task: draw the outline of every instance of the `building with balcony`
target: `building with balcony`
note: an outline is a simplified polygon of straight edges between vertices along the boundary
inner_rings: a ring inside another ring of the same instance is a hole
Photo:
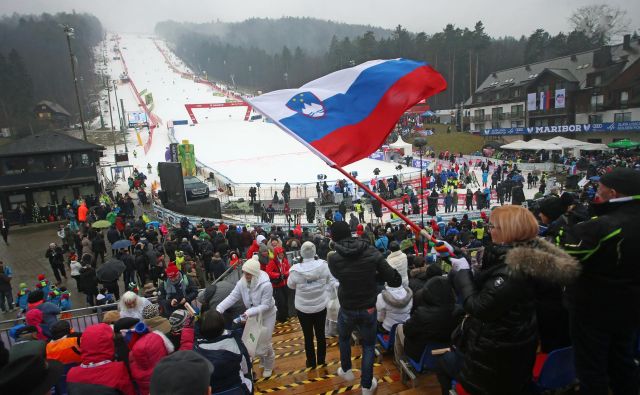
[[[51,129],[69,129],[71,116],[68,111],[58,104],[54,102],[46,100],[38,102],[34,109],[34,114],[37,122]]]
[[[640,40],[626,36],[621,44],[606,46],[593,50],[494,72],[481,84],[473,95],[465,104],[465,108],[471,110],[471,131],[488,136],[501,136],[507,141],[523,138],[528,139],[537,134],[562,134],[568,137],[599,143],[606,143],[623,138],[640,138]]]
[[[100,190],[98,171],[99,159],[102,155],[104,147],[56,132],[49,132],[32,135],[0,146],[0,211],[13,222],[19,222],[18,210],[21,208],[26,212],[26,216],[30,221],[35,205],[42,215],[52,211],[58,213],[63,201],[70,202],[77,197],[96,195]]]

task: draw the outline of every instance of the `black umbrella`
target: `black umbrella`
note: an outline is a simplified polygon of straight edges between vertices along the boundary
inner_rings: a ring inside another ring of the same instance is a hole
[[[96,271],[96,275],[97,279],[101,282],[111,282],[116,281],[119,277],[125,270],[126,266],[122,261],[114,258],[112,258],[99,267]]]

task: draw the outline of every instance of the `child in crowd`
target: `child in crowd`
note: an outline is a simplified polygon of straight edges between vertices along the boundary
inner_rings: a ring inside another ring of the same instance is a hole
[[[50,289],[50,283],[46,278],[44,274],[39,274],[37,278],[39,280],[36,284],[36,288],[42,291],[45,296],[49,295]]]
[[[16,296],[16,306],[19,306],[18,318],[22,317],[24,313],[26,313],[28,302],[28,297],[31,292],[25,282],[19,284],[19,290]]]

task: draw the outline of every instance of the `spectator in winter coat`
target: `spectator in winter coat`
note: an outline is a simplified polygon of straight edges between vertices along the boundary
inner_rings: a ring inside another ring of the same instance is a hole
[[[254,253],[258,253],[259,251],[260,246],[266,238],[262,235],[258,235],[255,240],[254,239],[248,249],[246,256],[247,259],[251,259]]]
[[[354,213],[350,213],[349,225],[350,225],[351,232],[356,232],[358,226],[360,222]]]
[[[12,291],[11,282],[13,275],[11,268],[0,260],[0,307],[4,313],[5,312],[13,310],[13,296]]]
[[[165,271],[167,278],[162,284],[159,291],[160,296],[159,300],[162,301],[164,310],[167,315],[171,314],[174,310],[184,308],[185,303],[191,303],[197,296],[197,285],[186,275],[181,273],[176,266],[170,264]]]
[[[404,353],[416,361],[420,360],[423,351],[428,343],[437,343],[448,344],[452,334],[457,325],[457,320],[454,314],[455,304],[455,295],[448,279],[441,276],[436,276],[428,279],[423,288],[416,292],[414,299],[414,310],[407,321],[403,325],[397,325],[394,348],[395,360],[399,362]]]
[[[202,318],[197,325],[197,337],[193,346],[193,350],[211,362],[214,367],[213,372],[210,377],[210,385],[213,393],[223,392],[233,388],[242,387],[241,393],[253,394],[252,369],[252,361],[245,346],[237,334],[225,330],[225,323],[221,314],[212,308],[202,315]]]
[[[26,313],[25,318],[25,324],[37,328],[37,339],[39,340],[48,341],[51,337],[51,333],[48,326],[43,323],[43,314],[41,310],[35,309],[31,309]]]
[[[331,232],[335,252],[330,253],[328,257],[329,268],[332,274],[339,282],[338,298],[341,306],[338,319],[339,342],[341,366],[336,373],[348,381],[355,380],[351,367],[351,349],[350,340],[353,329],[358,328],[361,336],[363,352],[361,383],[364,395],[374,393],[378,383],[373,376],[374,349],[376,340],[376,277],[379,276],[392,287],[402,286],[402,279],[399,273],[388,265],[381,253],[368,243],[360,238],[352,238],[348,224],[344,222],[338,222],[332,225]]]
[[[150,383],[153,370],[159,361],[174,351],[174,347],[170,340],[161,331],[152,331],[143,323],[136,324],[136,332],[143,333],[141,337],[135,342],[129,354],[129,363],[131,375],[137,386],[140,395],[148,395],[150,392]]]
[[[95,262],[96,266],[100,257],[100,262],[103,263],[105,262],[104,258],[106,251],[106,245],[102,233],[98,232],[91,242],[91,248],[95,258]]]
[[[51,329],[52,340],[46,345],[47,359],[57,360],[64,365],[75,364],[81,363],[80,339],[81,333],[74,333],[68,320],[60,320]]]
[[[70,369],[67,375],[67,383],[70,394],[77,394],[120,393],[124,395],[134,395],[136,392],[131,378],[124,362],[115,361],[115,355],[114,334],[113,330],[109,325],[101,323],[87,327],[81,337],[81,365]]]
[[[459,345],[455,351],[447,352],[441,357],[438,378],[443,392],[450,389],[452,377],[456,379],[469,393],[520,394],[529,386],[538,343],[537,328],[535,322],[534,281],[549,281],[561,284],[574,281],[579,271],[577,261],[561,250],[545,240],[537,238],[538,225],[531,211],[519,206],[509,205],[495,208],[491,215],[489,226],[493,243],[485,249],[481,270],[474,277],[465,258],[451,258],[454,286],[462,301],[463,307],[468,316],[464,322],[464,329],[454,342]]]
[[[58,320],[58,316],[61,312],[59,307],[49,302],[45,302],[44,295],[41,290],[35,290],[29,294],[28,299],[28,306],[27,310],[38,309],[43,313],[43,319],[44,327],[46,328],[45,332],[48,332],[48,329],[52,327]]]
[[[51,243],[44,256],[48,259],[51,267],[55,277],[58,285],[62,282],[61,274],[66,280],[67,278],[66,273],[64,265],[64,253],[61,248],[54,243]]]
[[[633,353],[637,351],[634,345],[640,326],[640,271],[639,259],[640,253],[640,172],[627,168],[617,168],[601,177],[596,196],[590,208],[596,216],[588,220],[566,228],[560,245],[579,259],[582,270],[576,282],[567,288],[573,345],[577,372],[581,390],[587,393],[606,394],[609,386],[614,394],[632,394],[638,392],[638,369],[633,360]]]
[[[259,347],[257,356],[259,357],[264,368],[262,377],[267,378],[271,376],[274,367],[275,355],[273,349],[271,335],[275,326],[276,314],[275,302],[273,296],[273,291],[269,277],[266,273],[260,270],[260,264],[256,257],[246,261],[242,268],[243,276],[236,284],[231,294],[218,304],[216,308],[218,312],[223,313],[241,299],[246,308],[245,312],[240,317],[245,321],[250,317],[262,314],[262,324],[268,329],[269,337],[260,340],[264,343]]]
[[[325,364],[326,351],[325,328],[325,322],[327,314],[326,308],[328,299],[327,291],[328,287],[332,287],[335,280],[331,275],[327,263],[323,260],[315,259],[316,249],[314,244],[308,241],[301,246],[302,262],[291,267],[289,279],[287,283],[289,288],[296,290],[294,302],[296,310],[302,329],[305,341],[306,367],[314,367]],[[317,345],[317,355],[314,347],[314,331]]]
[[[118,304],[118,308],[121,318],[129,317],[136,318],[139,320],[143,320],[143,311],[145,307],[151,304],[149,300],[144,297],[139,296],[131,291],[126,291],[123,295]]]
[[[289,274],[290,266],[284,250],[282,247],[275,247],[274,251],[275,255],[273,259],[271,259],[265,270],[269,277],[274,291],[273,295],[275,300],[277,311],[277,321],[282,323],[286,321],[288,317],[288,301],[289,289],[287,286],[287,281]]]
[[[377,320],[382,323],[382,328],[389,333],[394,325],[404,323],[409,317],[412,306],[413,293],[408,286],[392,287],[386,285],[380,294],[378,294],[376,305],[377,315]]]
[[[408,271],[408,266],[407,255],[400,250],[400,245],[396,241],[392,241],[389,245],[389,249],[391,252],[386,259],[389,265],[399,273],[402,279],[402,285],[407,287],[409,282]]]

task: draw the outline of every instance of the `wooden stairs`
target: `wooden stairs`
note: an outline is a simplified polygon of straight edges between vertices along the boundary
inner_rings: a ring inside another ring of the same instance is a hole
[[[353,394],[360,394],[360,362],[362,355],[360,346],[356,345],[352,346],[352,356],[354,373],[357,378],[351,382],[346,382],[335,373],[340,365],[337,337],[327,338],[327,346],[326,365],[315,368],[306,368],[306,358],[304,350],[304,338],[297,318],[293,317],[283,324],[276,325],[273,336],[273,345],[276,356],[275,366],[272,376],[267,379],[262,378],[262,368],[254,360],[255,384],[255,394],[280,394],[285,395],[302,394],[316,395]],[[381,358],[377,358],[374,367],[374,375],[377,379],[378,383],[376,394],[381,395],[391,394],[414,395],[440,395],[440,389],[434,374],[418,374],[414,383],[409,382],[406,386],[402,381],[400,374],[393,362],[393,354],[383,354]]]

